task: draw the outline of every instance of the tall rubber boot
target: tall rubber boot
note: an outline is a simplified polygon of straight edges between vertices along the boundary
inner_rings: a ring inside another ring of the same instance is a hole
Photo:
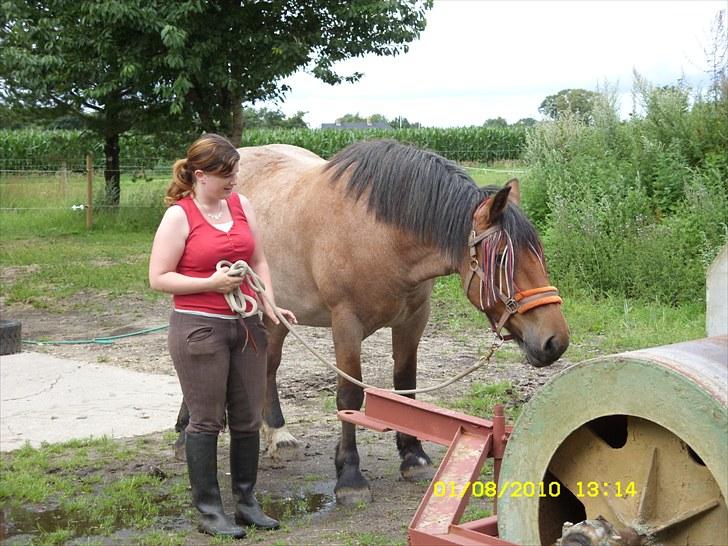
[[[217,434],[186,433],[186,453],[189,477],[192,490],[193,503],[200,514],[199,531],[214,536],[225,536],[237,538],[244,538],[246,533],[243,528],[232,523],[224,513],[217,476],[217,444],[218,438]]]
[[[237,524],[252,525],[260,529],[269,530],[276,529],[280,526],[278,521],[264,514],[254,494],[254,489],[257,479],[260,443],[260,436],[258,432],[248,435],[241,435],[231,432],[230,449],[230,466],[233,496],[236,502],[235,520]]]

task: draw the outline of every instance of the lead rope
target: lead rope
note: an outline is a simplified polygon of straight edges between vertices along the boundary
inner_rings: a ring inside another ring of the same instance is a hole
[[[363,388],[380,388],[362,382],[347,374],[330,363],[302,338],[280,312],[267,295],[264,284],[260,278],[244,260],[239,260],[233,263],[222,259],[216,266],[217,270],[228,267],[227,275],[241,278],[248,282],[249,286],[257,293],[261,295],[273,310],[276,316],[296,338],[307,349],[320,361],[340,376],[352,383]],[[496,337],[487,354],[480,358],[477,363],[452,378],[431,387],[404,390],[384,389],[393,393],[403,395],[431,392],[446,387],[468,375],[489,362],[496,351],[503,344],[503,339]],[[259,312],[257,301],[253,298],[244,294],[238,285],[235,290],[224,295],[229,307],[244,318],[251,316]],[[251,310],[247,311],[243,302],[251,303]]]

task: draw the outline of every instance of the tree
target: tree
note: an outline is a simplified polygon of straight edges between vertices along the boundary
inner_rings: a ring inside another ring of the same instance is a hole
[[[508,122],[504,118],[500,117],[496,118],[491,118],[486,120],[483,125],[485,127],[508,127]]]
[[[422,126],[420,122],[410,122],[406,117],[398,116],[388,121],[393,128],[405,129],[416,128],[421,128]]]
[[[531,127],[535,125],[536,125],[537,121],[536,119],[529,117],[525,118],[521,118],[513,125],[518,126]]]
[[[265,2],[182,0],[175,2],[160,0],[35,0],[5,0],[0,22],[0,100],[7,104],[35,108],[38,113],[50,110],[54,116],[71,112],[105,139],[107,196],[114,205],[119,203],[119,135],[130,130],[155,130],[196,127],[228,136],[236,144],[240,142],[243,128],[243,104],[284,96],[288,88],[281,80],[302,68],[329,84],[358,80],[363,74],[339,75],[334,68],[335,62],[369,53],[385,56],[407,52],[407,44],[418,37],[425,26],[425,13],[432,5],[432,0],[370,0],[350,3],[337,0],[273,0]]]
[[[348,113],[336,119],[337,123],[387,123],[393,128],[403,129],[416,128],[420,128],[423,126],[418,122],[410,122],[406,117],[400,116],[388,120],[384,115],[375,113],[368,116],[361,116],[358,112],[355,114]]]
[[[709,93],[713,102],[717,104],[722,101],[725,104],[728,99],[728,10],[724,9],[718,12],[715,17],[711,28],[712,36],[710,48],[705,51],[707,60],[709,64],[708,72],[711,79],[711,84]]]
[[[0,103],[0,129],[20,129],[28,126],[29,124],[28,116],[23,112],[16,108],[12,108],[5,104]]]
[[[158,31],[160,5],[156,2],[99,0],[92,2],[77,2],[70,0],[28,2],[20,0],[4,1],[0,30],[0,78],[3,83],[0,94],[3,103],[33,114],[39,118],[75,117],[104,139],[106,195],[107,204],[118,205],[120,186],[119,157],[119,135],[133,128],[150,128],[162,115],[170,125],[169,112],[174,103],[173,98],[160,96],[159,89],[166,83],[160,75],[166,67]]]
[[[538,109],[543,115],[552,119],[557,119],[564,114],[569,113],[588,123],[592,121],[592,113],[595,99],[598,97],[598,93],[582,89],[566,89],[558,92],[557,94],[548,96],[542,102]]]
[[[425,26],[425,13],[432,5],[432,0],[370,0],[355,2],[342,2],[338,0],[279,0],[267,2],[244,2],[225,0],[216,2],[188,2],[165,28],[165,46],[178,63],[174,67],[176,107],[181,112],[188,104],[195,111],[203,130],[225,133],[236,143],[240,141],[243,126],[240,105],[244,102],[253,103],[262,100],[281,98],[289,88],[281,80],[302,68],[329,84],[357,81],[363,74],[340,75],[333,69],[336,62],[370,53],[382,56],[396,55],[408,50],[407,44],[418,37]]]
[[[270,110],[266,108],[254,109],[256,108],[245,108],[243,114],[244,126],[248,128],[307,128],[308,126],[303,118],[307,112],[299,111],[290,118],[286,117],[280,110]]]
[[[341,123],[368,123],[366,122],[377,123],[382,122],[387,123],[387,119],[383,115],[379,114],[372,114],[368,116],[362,116],[357,112],[356,114],[352,114],[348,113],[336,119],[336,122]]]

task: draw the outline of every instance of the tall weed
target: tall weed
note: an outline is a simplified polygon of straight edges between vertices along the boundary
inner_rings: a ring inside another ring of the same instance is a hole
[[[530,167],[523,189],[525,208],[542,231],[553,277],[564,288],[588,292],[599,297],[611,295],[672,304],[704,300],[706,268],[726,240],[728,196],[728,131],[722,132],[725,122],[719,119],[726,105],[707,103],[700,96],[691,100],[688,90],[680,85],[656,89],[640,81],[641,104],[644,110],[627,122],[619,122],[613,101],[607,96],[596,104],[592,124],[568,116],[539,126],[529,134],[525,158]]]

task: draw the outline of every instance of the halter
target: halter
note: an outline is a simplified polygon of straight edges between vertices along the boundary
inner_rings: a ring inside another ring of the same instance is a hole
[[[500,226],[492,226],[479,234],[476,234],[475,230],[471,231],[468,242],[470,258],[469,272],[464,283],[464,289],[467,296],[474,274],[481,279],[480,292],[480,308],[486,315],[491,323],[492,331],[504,341],[511,340],[514,336],[510,334],[503,336],[501,331],[511,316],[517,313],[522,314],[541,306],[556,303],[561,304],[562,300],[558,294],[558,289],[553,286],[544,286],[523,291],[515,292],[515,283],[506,282],[507,294],[502,291],[501,286],[496,287],[493,281],[492,285],[495,293],[506,307],[497,323],[487,314],[483,300],[483,290],[487,284],[487,277],[484,269],[485,263],[485,248],[483,252],[483,266],[480,265],[477,255],[476,245],[482,241],[501,232],[506,233]],[[510,267],[512,276],[513,260],[508,264],[505,259],[501,261],[501,267]],[[491,270],[491,275],[495,274]]]

